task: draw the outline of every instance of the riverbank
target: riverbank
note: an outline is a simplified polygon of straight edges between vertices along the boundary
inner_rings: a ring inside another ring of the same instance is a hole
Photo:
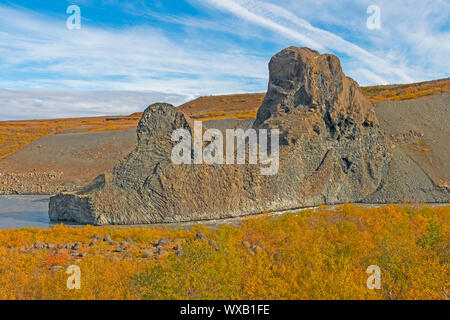
[[[66,222],[54,222],[50,221],[48,213],[48,206],[50,195],[0,195],[0,229],[18,229],[28,227],[44,229],[53,227],[59,224],[63,224],[72,227],[82,227],[86,225]],[[216,229],[222,224],[237,226],[244,220],[249,217],[278,217],[285,213],[294,212],[298,212],[306,210],[316,210],[320,207],[311,207],[293,208],[286,210],[275,212],[262,212],[251,215],[222,219],[202,220],[189,222],[134,225],[128,225],[128,227],[147,228],[165,228],[176,229],[180,228],[187,229],[200,225],[210,228]],[[415,203],[409,205],[416,206],[442,207],[450,205],[450,203]],[[376,208],[390,204],[369,204],[363,203],[359,204],[355,203],[351,205],[356,205],[362,208]],[[340,205],[331,205],[327,208],[336,209]],[[399,205],[408,205],[407,203]]]

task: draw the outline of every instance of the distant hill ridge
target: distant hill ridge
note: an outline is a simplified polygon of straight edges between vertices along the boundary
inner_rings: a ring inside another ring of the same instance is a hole
[[[212,96],[203,96],[179,106],[183,111],[195,119],[208,120],[216,119],[233,118],[245,119],[256,117],[256,112],[264,99],[265,93],[254,93],[246,94],[241,94],[220,95]],[[440,94],[444,92],[450,91],[450,78],[408,84],[380,85],[376,86],[361,87],[363,93],[370,102],[376,102],[414,99],[425,96]]]
[[[0,161],[34,141],[45,136],[63,133],[76,133],[135,129],[143,112],[137,112],[127,116],[111,116],[34,120],[6,121],[0,121]],[[264,98],[265,93],[243,93],[238,94],[203,96],[179,106],[180,110],[193,119],[200,120],[231,119],[247,119],[256,117],[256,113]],[[363,93],[370,102],[392,101],[413,99],[425,96],[435,95],[450,91],[450,78],[409,84],[401,84],[361,87]]]

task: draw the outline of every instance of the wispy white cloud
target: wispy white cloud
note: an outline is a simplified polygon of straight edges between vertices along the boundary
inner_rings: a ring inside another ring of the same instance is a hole
[[[214,91],[236,90],[248,83],[248,79],[264,82],[267,77],[266,66],[266,58],[246,52],[232,52],[216,51],[217,46],[211,45],[209,50],[199,50],[180,39],[170,39],[163,34],[161,30],[147,26],[131,27],[124,29],[100,28],[84,25],[81,30],[69,31],[61,21],[24,10],[19,10],[0,5],[0,24],[2,31],[0,35],[0,63],[11,68],[15,71],[31,71],[47,75],[46,80],[51,79],[48,74],[60,76],[54,82],[69,79],[89,80],[78,84],[90,83],[89,87],[82,86],[78,89],[91,89],[92,85],[98,88],[100,83],[112,83],[115,89],[129,89],[130,84],[134,84],[134,90],[160,90],[166,92],[181,92],[185,94],[199,94]],[[234,78],[235,82],[228,81],[228,87],[222,88],[224,78]],[[35,84],[40,88],[40,79],[35,79]],[[17,82],[11,81],[10,86],[15,87]],[[34,79],[28,79],[29,84]]]
[[[323,52],[332,50],[349,56],[359,61],[359,66],[358,70],[364,70],[365,76],[372,75],[371,80],[383,81],[381,83],[388,83],[394,79],[398,79],[402,82],[411,82],[414,80],[408,74],[408,70],[403,69],[398,67],[360,47],[351,42],[347,41],[333,33],[313,26],[308,21],[297,16],[281,6],[261,1],[247,0],[202,0],[223,10],[228,11],[242,18],[250,21],[276,32],[301,44]]]
[[[187,96],[175,94],[166,94],[158,92],[144,91],[139,92],[133,91],[92,91],[70,90],[32,89],[14,90],[0,89],[0,120],[19,119],[54,118],[73,117],[103,115],[127,115],[139,111],[143,111],[149,104],[157,102],[167,102],[177,105],[187,100]]]
[[[450,2],[443,0],[406,0],[402,1],[380,0],[374,2],[370,0],[338,0],[328,1],[306,0],[285,0],[281,1],[271,0],[260,1],[250,0],[191,0],[196,2],[206,3],[213,7],[230,12],[245,19],[245,11],[249,11],[317,41],[321,45],[315,49],[322,51],[321,47],[327,51],[337,54],[343,62],[344,70],[359,82],[366,85],[381,83],[402,83],[448,77],[450,70],[450,37],[450,21],[448,17]],[[381,10],[382,29],[378,30],[369,30],[366,26],[367,15],[367,6],[377,4]],[[228,8],[230,2],[241,7],[241,12]],[[285,38],[295,40],[288,35],[271,29]]]
[[[375,4],[381,7],[382,30],[368,30],[365,26],[368,6],[375,3],[371,0],[335,0],[331,1],[309,0],[186,0],[197,10],[197,14],[164,11],[159,12],[155,2],[137,1],[101,0],[78,0],[78,5],[95,7],[108,6],[139,20],[139,24],[106,26],[84,17],[81,30],[70,31],[65,28],[66,15],[42,14],[16,6],[0,5],[0,88],[13,89],[0,91],[0,119],[16,117],[43,117],[103,114],[124,114],[134,112],[157,100],[166,100],[175,103],[201,95],[228,93],[264,91],[267,84],[267,61],[279,50],[290,45],[309,46],[324,53],[329,52],[339,55],[345,72],[363,85],[419,81],[448,77],[450,72],[450,39],[448,15],[450,4],[447,0],[378,0]],[[112,94],[113,90],[121,91],[116,95]],[[175,25],[176,33],[170,28]]]
[[[220,8],[225,9],[238,16],[247,20],[280,33],[293,39],[307,46],[314,48],[323,49],[321,44],[310,37],[288,27],[283,24],[277,19],[278,15],[274,10],[284,10],[277,6],[268,7],[268,5],[261,2],[253,1],[242,1],[220,0],[205,0],[208,2]]]
[[[221,46],[210,43],[210,49],[199,48],[182,39],[168,39],[161,30],[146,25],[126,28],[101,28],[83,24],[82,30],[70,31],[65,28],[65,20],[43,15],[21,8],[13,8],[0,5],[0,67],[4,76],[0,78],[0,88],[11,89],[26,89],[31,88],[48,90],[24,90],[0,92],[0,119],[12,119],[44,117],[127,113],[146,106],[155,101],[182,102],[200,95],[256,91],[265,85],[267,77],[267,58],[247,52],[232,50],[228,52]],[[120,91],[117,95],[110,90]],[[85,90],[97,91],[91,94]],[[135,91],[146,91],[141,94]],[[118,98],[111,100],[111,96]]]

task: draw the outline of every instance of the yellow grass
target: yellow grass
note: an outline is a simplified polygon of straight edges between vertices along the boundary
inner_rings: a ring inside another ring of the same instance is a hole
[[[133,228],[97,228],[90,226],[82,228],[71,228],[60,226],[45,230],[28,228],[19,230],[0,230],[0,299],[237,299],[448,299],[450,284],[449,253],[450,247],[450,206],[435,208],[423,206],[388,206],[364,209],[357,206],[343,205],[334,210],[322,206],[316,211],[308,210],[275,218],[247,218],[240,227],[222,225],[217,231],[198,226],[190,231],[159,229]],[[47,249],[22,252],[20,248],[25,244],[31,245],[37,240],[56,243],[81,241],[89,242],[95,233],[102,235],[111,234],[113,239],[120,241],[129,237],[136,243],[145,246],[161,238],[185,238],[182,256],[172,254],[158,259],[143,258],[140,249],[136,248],[125,255],[114,256],[103,242],[87,249],[90,254],[75,263],[71,257],[56,254]],[[67,266],[74,263],[81,268],[81,290],[67,290],[66,283],[68,276],[64,270],[52,271],[48,268],[55,264]],[[365,271],[370,264],[381,268],[381,290],[369,290],[365,284],[369,276]],[[210,241],[195,240],[194,236],[201,229]],[[260,250],[247,249],[242,243],[259,246]]]

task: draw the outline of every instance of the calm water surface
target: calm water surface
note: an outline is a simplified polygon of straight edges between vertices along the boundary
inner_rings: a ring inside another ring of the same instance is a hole
[[[48,214],[49,196],[21,195],[0,195],[0,229],[9,229],[13,228],[17,229],[27,227],[48,228],[63,222],[51,223]],[[221,224],[225,224],[238,225],[242,218],[240,217],[227,219],[202,221],[164,224],[156,224],[127,226],[130,227],[140,227],[144,228],[167,227],[173,229],[182,228],[187,229],[200,224],[213,228],[217,228]],[[63,223],[72,227],[81,227],[82,225],[71,223]]]
[[[48,228],[51,224],[48,215],[48,210],[49,196],[8,195],[4,196],[0,195],[0,229],[4,229],[30,227]]]
[[[21,195],[0,195],[0,229],[22,228],[26,227],[49,228],[56,224],[49,221],[48,210],[49,196]],[[237,225],[244,218],[240,217],[226,219],[191,222],[164,224],[138,225],[138,227],[160,227],[162,226],[170,228],[189,228],[196,225],[205,225],[212,228],[216,228],[221,224]],[[299,211],[304,210],[309,208],[303,208],[271,213],[276,216],[286,212]],[[381,206],[378,204],[374,205],[366,204],[358,204],[363,207],[376,207]],[[78,227],[82,225],[64,223],[73,227]],[[442,206],[447,204],[429,204],[432,206]]]
[[[21,195],[0,195],[0,229],[22,228],[27,227],[48,228],[53,226],[57,223],[51,223],[48,214],[49,196]],[[135,225],[134,227],[152,228],[159,227],[167,227],[171,229],[175,229],[179,228],[188,229],[196,225],[204,225],[212,228],[216,228],[222,224],[238,225],[243,217],[232,218],[216,220],[163,224]],[[72,227],[80,227],[81,225],[70,223],[63,223]],[[281,214],[282,212],[274,214]]]

